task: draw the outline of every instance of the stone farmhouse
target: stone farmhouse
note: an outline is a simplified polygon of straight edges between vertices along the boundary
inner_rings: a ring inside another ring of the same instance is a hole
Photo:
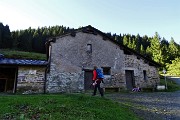
[[[0,56],[0,92],[10,92],[14,93],[18,92],[45,93],[70,92],[84,92],[90,90],[90,86],[92,81],[92,74],[93,66],[97,66],[102,69],[105,76],[104,83],[105,81],[104,88],[107,89],[114,89],[119,91],[120,89],[129,90],[136,86],[143,88],[155,87],[159,82],[159,77],[158,70],[159,64],[145,57],[133,50],[117,42],[109,37],[104,33],[97,29],[91,26],[87,26],[82,28],[75,30],[67,34],[51,39],[50,38],[46,44],[47,52],[47,61],[37,60],[8,59]]]
[[[90,85],[92,81],[92,74],[93,66],[95,65],[102,69],[105,76],[104,83],[105,81],[105,89],[115,89],[119,90],[123,89],[127,90],[131,90],[133,87],[138,86],[142,88],[151,87],[155,87],[155,85],[159,83],[159,75],[157,69],[160,65],[153,61],[148,59],[135,51],[126,47],[126,46],[120,44],[113,40],[104,33],[97,29],[91,26],[87,26],[80,29],[78,29],[68,34],[63,35],[48,41],[47,45],[49,49],[48,56],[50,62],[49,67],[49,72],[47,73],[46,86],[46,92],[54,93],[55,92],[83,92],[90,89]]]

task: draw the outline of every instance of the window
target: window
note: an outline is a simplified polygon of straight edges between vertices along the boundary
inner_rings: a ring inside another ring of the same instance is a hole
[[[110,72],[111,68],[109,67],[102,67],[103,71],[103,74],[106,75],[110,75],[112,73]]]
[[[146,70],[143,70],[144,79],[146,82],[147,78]]]
[[[92,44],[87,44],[87,52],[92,53]]]

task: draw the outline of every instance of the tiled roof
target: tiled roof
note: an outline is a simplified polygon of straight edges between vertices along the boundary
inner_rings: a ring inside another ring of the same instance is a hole
[[[0,58],[0,65],[36,65],[40,66],[38,65],[43,66],[44,64],[44,66],[48,64],[48,62],[43,60],[36,60],[22,59],[14,59],[4,58]]]

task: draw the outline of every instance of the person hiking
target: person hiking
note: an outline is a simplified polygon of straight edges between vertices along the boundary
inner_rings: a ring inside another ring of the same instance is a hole
[[[100,85],[103,80],[104,76],[100,68],[99,70],[97,66],[94,66],[93,75],[93,83],[94,89],[93,96],[95,96],[97,91],[97,89],[98,89],[101,95],[102,98],[104,95],[103,89],[100,87]]]

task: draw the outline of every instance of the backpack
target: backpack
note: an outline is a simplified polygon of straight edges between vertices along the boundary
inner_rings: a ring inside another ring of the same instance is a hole
[[[103,71],[102,73],[101,69],[96,69],[97,74],[97,78],[101,78],[102,80],[104,78]]]

